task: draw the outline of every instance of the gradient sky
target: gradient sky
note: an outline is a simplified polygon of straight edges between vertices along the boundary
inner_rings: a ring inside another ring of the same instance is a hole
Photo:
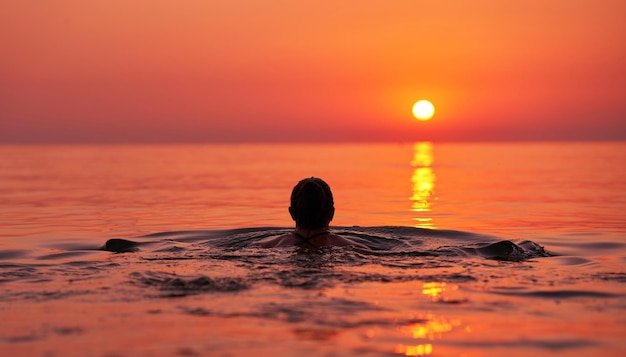
[[[0,0],[0,143],[183,142],[262,141],[569,140],[626,140],[626,0],[427,1],[413,0],[245,0],[219,1],[197,0]],[[429,122],[419,122],[410,115],[413,102],[424,97],[436,105],[436,116]]]

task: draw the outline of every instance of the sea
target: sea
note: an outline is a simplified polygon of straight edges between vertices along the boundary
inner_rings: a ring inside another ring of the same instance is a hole
[[[493,356],[621,356],[626,354],[626,142],[542,142],[446,143],[414,142],[407,143],[241,144],[96,145],[0,145],[0,356]],[[333,190],[336,212],[330,230],[366,247],[329,247],[314,251],[296,247],[260,248],[258,242],[290,232],[295,226],[288,213],[290,191],[300,179],[313,176],[323,178]]]

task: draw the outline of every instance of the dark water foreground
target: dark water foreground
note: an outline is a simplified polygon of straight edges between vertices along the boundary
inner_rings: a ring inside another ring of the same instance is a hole
[[[54,240],[37,249],[0,249],[0,350],[12,355],[66,356],[71,355],[109,356],[196,355],[236,356],[245,355],[316,355],[320,356],[453,355],[603,354],[620,355],[626,347],[626,256],[623,243],[600,236],[545,238],[549,244],[457,231],[394,227],[335,227],[334,232],[364,244],[371,249],[329,248],[314,252],[293,248],[262,249],[254,246],[255,242],[288,232],[287,228],[262,228],[158,233],[134,238],[114,238],[97,244],[80,240]]]

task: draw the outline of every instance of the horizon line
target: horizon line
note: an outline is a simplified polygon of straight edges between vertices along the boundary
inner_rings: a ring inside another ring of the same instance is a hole
[[[410,144],[422,142],[429,142],[435,144],[468,144],[525,143],[533,144],[542,143],[611,143],[626,142],[626,138],[620,139],[608,138],[606,139],[493,139],[473,139],[453,140],[431,139],[399,140],[302,140],[298,141],[284,140],[214,140],[200,141],[192,140],[184,141],[168,140],[155,141],[48,141],[0,142],[0,146],[106,146],[159,145],[272,145],[313,145],[366,144]]]

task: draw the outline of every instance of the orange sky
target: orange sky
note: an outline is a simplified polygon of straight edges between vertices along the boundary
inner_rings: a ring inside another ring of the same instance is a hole
[[[0,1],[0,143],[121,142],[303,141],[528,140],[626,140],[626,0],[479,1],[279,0],[214,1],[198,0],[55,0],[47,1]],[[411,117],[412,102],[422,98],[430,99],[436,107],[435,119],[420,123]]]

